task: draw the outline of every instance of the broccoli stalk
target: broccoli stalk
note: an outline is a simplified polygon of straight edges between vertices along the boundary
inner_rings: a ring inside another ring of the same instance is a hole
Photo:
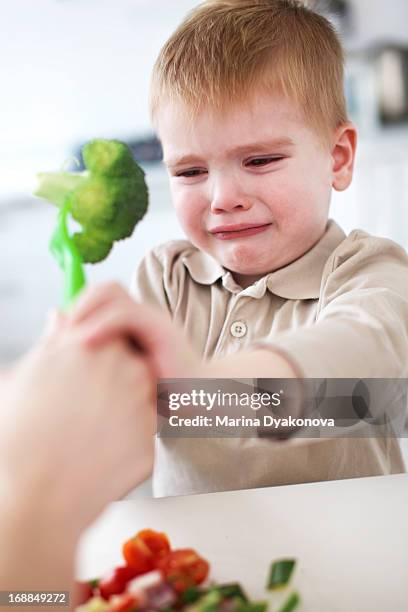
[[[85,285],[85,276],[83,270],[83,263],[98,263],[107,257],[115,241],[129,237],[146,212],[148,204],[148,194],[143,171],[134,160],[131,151],[124,143],[114,140],[104,140],[98,139],[87,143],[82,150],[86,171],[75,173],[64,172],[52,173],[42,173],[38,175],[38,185],[34,195],[55,204],[60,210],[56,229],[51,240],[50,249],[64,273],[64,305],[68,306]],[[70,214],[80,224],[81,230],[70,236],[67,223]]]

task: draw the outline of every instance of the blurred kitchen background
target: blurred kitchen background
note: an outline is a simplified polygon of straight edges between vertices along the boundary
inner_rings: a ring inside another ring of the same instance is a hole
[[[1,4],[0,29],[1,94],[0,99],[0,361],[7,362],[24,352],[40,334],[48,310],[58,304],[61,292],[61,275],[48,251],[48,243],[56,218],[56,211],[49,205],[30,196],[35,172],[44,170],[60,169],[71,156],[77,155],[81,144],[94,137],[120,138],[131,144],[136,158],[144,166],[150,191],[150,212],[138,226],[132,239],[117,245],[106,262],[87,271],[91,281],[117,279],[127,285],[135,267],[146,251],[156,244],[168,239],[182,237],[172,210],[165,171],[160,162],[160,147],[149,125],[147,103],[149,75],[160,47],[188,10],[199,3],[193,0],[10,0]],[[408,248],[408,0],[322,0],[315,3],[319,10],[330,16],[339,30],[347,50],[347,75],[346,90],[351,117],[356,121],[360,131],[357,171],[353,185],[347,192],[333,195],[332,216],[348,231],[358,226],[375,234],[390,237]]]

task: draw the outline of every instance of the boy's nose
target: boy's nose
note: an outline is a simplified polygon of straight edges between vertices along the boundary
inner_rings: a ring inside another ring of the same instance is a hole
[[[211,202],[211,212],[214,214],[220,214],[224,212],[229,212],[243,210],[243,211],[248,210],[251,206],[250,199],[245,194],[234,188],[218,188],[213,191]]]

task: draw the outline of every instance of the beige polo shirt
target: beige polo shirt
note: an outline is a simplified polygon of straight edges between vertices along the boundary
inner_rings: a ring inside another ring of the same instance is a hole
[[[156,248],[145,257],[133,279],[132,292],[137,300],[156,305],[169,314],[200,354],[207,359],[229,355],[258,344],[284,354],[304,378],[406,378],[408,371],[408,257],[405,251],[391,240],[372,236],[361,230],[354,230],[347,236],[335,222],[330,220],[322,237],[307,253],[288,265],[265,276],[246,289],[239,287],[229,271],[185,240],[171,241]],[[186,494],[394,473],[405,471],[397,439],[385,435],[384,438],[318,439],[289,440],[283,443],[257,438],[214,439],[158,438],[153,484],[155,496]]]

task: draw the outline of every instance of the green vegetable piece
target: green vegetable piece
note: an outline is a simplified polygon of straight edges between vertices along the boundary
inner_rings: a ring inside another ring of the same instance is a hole
[[[70,202],[69,208],[73,218],[82,226],[82,232],[75,234],[75,243],[85,263],[96,263],[106,258],[114,242],[129,237],[132,233],[137,222],[141,220],[146,212],[148,204],[148,193],[143,171],[135,161],[129,147],[120,141],[97,139],[86,144],[81,151],[87,171],[80,173],[59,172],[55,173],[43,173],[38,175],[39,184],[34,194],[63,208],[68,198]]]
[[[45,173],[38,174],[38,185],[34,194],[55,204],[63,213],[59,216],[57,228],[53,236],[50,247],[64,273],[65,282],[64,299],[65,306],[69,305],[85,284],[85,277],[81,267],[83,263],[98,263],[106,258],[115,242],[129,237],[146,212],[148,204],[148,193],[143,171],[135,161],[129,147],[120,141],[97,139],[86,144],[82,150],[86,171],[74,173],[67,172]],[[68,213],[80,224],[81,228],[71,239],[68,232],[67,223]]]
[[[219,591],[223,598],[239,597],[243,602],[247,602],[248,598],[246,594],[239,583],[232,583],[230,584],[226,584],[215,587],[216,590]]]
[[[190,612],[218,612],[218,607],[222,600],[221,594],[215,589],[211,589],[202,597],[197,601],[188,607],[187,610]]]
[[[278,561],[273,562],[270,568],[269,576],[267,585],[267,589],[272,590],[280,588],[285,586],[289,581],[293,572],[297,560],[291,559],[283,559]]]
[[[249,602],[245,603],[239,608],[239,612],[266,612],[268,608],[268,602],[264,601],[260,601],[258,602]]]
[[[220,594],[215,593],[209,593],[198,602],[200,612],[217,612],[218,606],[222,599]]]
[[[283,604],[279,609],[278,612],[291,612],[296,609],[300,602],[300,598],[299,594],[295,591],[294,590],[289,596]]]
[[[201,592],[197,587],[190,587],[183,592],[181,596],[181,600],[182,602],[187,604],[189,603],[193,603],[199,599],[203,594],[202,590]]]
[[[115,140],[94,139],[85,145],[82,152],[85,165],[91,172],[98,175],[111,176],[123,176],[133,174],[135,163],[131,150],[122,142]]]
[[[37,174],[37,179],[38,183],[34,195],[40,198],[44,199],[61,208],[63,207],[69,194],[81,184],[86,173],[81,173],[56,172],[52,173],[41,173]]]
[[[84,232],[74,234],[73,239],[76,247],[87,263],[96,263],[106,258],[112,249],[112,242],[106,239],[103,234],[99,234],[98,231],[85,230]]]

